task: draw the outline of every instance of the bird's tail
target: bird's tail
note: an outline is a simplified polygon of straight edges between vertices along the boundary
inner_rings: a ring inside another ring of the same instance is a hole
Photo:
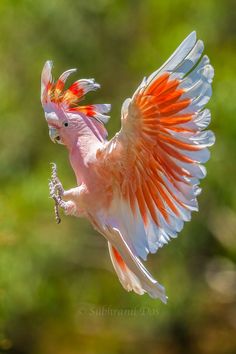
[[[167,302],[167,297],[165,293],[165,288],[154,279],[144,266],[140,260],[131,249],[129,245],[128,245],[119,229],[113,225],[107,220],[99,220],[98,216],[96,218],[91,214],[89,214],[89,219],[95,229],[101,233],[107,240],[110,254],[113,265],[120,281],[123,287],[128,291],[133,291],[140,295],[147,293],[153,298],[158,298],[165,303]]]
[[[165,294],[165,288],[156,281],[150,274],[143,265],[138,259],[132,260],[127,253],[126,264],[125,262],[120,254],[114,246],[108,241],[108,246],[111,259],[116,272],[121,283],[124,288],[128,291],[133,291],[138,294],[141,295],[147,292],[151,297],[155,298],[159,298],[165,303],[167,302],[167,298]],[[127,264],[129,264],[129,268]]]

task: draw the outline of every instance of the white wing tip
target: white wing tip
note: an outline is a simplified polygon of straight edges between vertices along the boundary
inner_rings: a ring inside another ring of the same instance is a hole
[[[196,42],[197,40],[197,34],[195,30],[191,32],[190,33],[186,38],[185,38],[183,42],[185,42],[186,40],[186,42],[191,40],[192,42]]]
[[[47,60],[44,65],[43,71],[44,69],[48,69],[51,70],[53,66],[53,61],[51,60]]]
[[[196,40],[197,36],[196,30],[192,31],[189,35],[189,37],[194,37],[192,38]]]

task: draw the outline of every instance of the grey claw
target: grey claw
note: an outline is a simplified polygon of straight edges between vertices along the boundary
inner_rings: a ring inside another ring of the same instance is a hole
[[[59,213],[58,206],[63,207],[64,201],[62,200],[62,196],[64,192],[64,190],[60,181],[58,177],[57,176],[57,167],[55,163],[50,163],[52,166],[52,171],[51,178],[49,181],[49,191],[50,197],[54,200],[55,204],[54,209],[56,221],[58,224],[62,221],[61,220]]]
[[[52,178],[53,182],[57,180],[55,179],[58,179],[57,174],[57,167],[56,163],[52,162],[53,163],[50,163],[52,167]]]

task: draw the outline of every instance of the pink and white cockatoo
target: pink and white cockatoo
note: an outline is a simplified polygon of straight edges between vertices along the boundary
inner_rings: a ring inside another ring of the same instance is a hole
[[[206,55],[202,55],[204,48],[203,42],[196,39],[196,33],[192,32],[162,66],[148,77],[143,80],[131,98],[125,99],[121,111],[121,130],[108,142],[107,133],[104,125],[108,120],[109,104],[99,104],[80,106],[79,103],[87,92],[97,90],[100,86],[92,79],[84,79],[74,82],[68,89],[64,88],[67,77],[77,70],[73,69],[64,72],[55,83],[51,76],[52,62],[47,60],[42,72],[41,100],[52,141],[65,145],[69,152],[69,159],[77,180],[77,186],[65,192],[58,177],[55,163],[53,167],[52,178],[49,184],[51,197],[55,200],[56,205],[62,208],[66,214],[87,218],[96,230],[106,238],[112,262],[119,279],[125,289],[141,295],[147,293],[153,298],[160,298],[165,304],[167,300],[164,287],[155,280],[143,265],[140,259],[146,260],[148,253],[154,253],[178,234],[182,229],[185,221],[191,220],[191,212],[198,210],[197,196],[200,192],[199,180],[205,177],[206,171],[202,164],[208,160],[210,155],[208,147],[214,144],[214,134],[209,130],[204,130],[210,123],[210,111],[204,108],[210,98],[212,91],[211,87],[214,71]]]

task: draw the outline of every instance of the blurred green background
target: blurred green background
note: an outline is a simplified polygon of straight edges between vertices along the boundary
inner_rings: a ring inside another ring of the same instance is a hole
[[[236,354],[236,171],[236,5],[235,0],[180,0],[176,1],[140,0],[0,0],[0,117],[1,121],[0,152],[0,353],[25,354],[93,354],[153,353],[164,354]],[[112,117],[107,127],[111,137],[120,127],[120,108],[123,100],[131,95],[143,77],[158,68],[185,37],[194,29],[202,39],[215,70],[212,100],[209,105],[213,116],[211,128],[216,134],[216,143],[212,150],[212,157],[207,165],[208,177],[202,182],[203,192],[199,199],[201,211],[194,215],[179,237],[148,260],[148,268],[167,289],[169,300],[167,306],[146,296],[141,297],[123,290],[113,270],[104,239],[94,231],[86,221],[64,216],[61,225],[56,225],[53,212],[53,203],[48,197],[49,162],[56,161],[59,175],[66,189],[75,186],[75,180],[64,148],[51,143],[39,98],[41,69],[48,58],[55,62],[54,76],[69,68],[79,67],[78,77],[94,77],[102,86],[102,91],[88,95],[87,102],[113,103]]]

